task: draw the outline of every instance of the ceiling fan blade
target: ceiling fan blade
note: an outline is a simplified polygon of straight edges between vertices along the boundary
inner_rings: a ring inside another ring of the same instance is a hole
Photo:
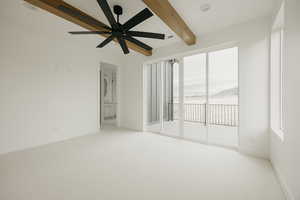
[[[135,26],[141,23],[154,15],[152,13],[148,8],[146,8],[140,12],[136,15],[130,19],[122,26],[124,30],[129,30]]]
[[[97,0],[97,1],[99,5],[103,11],[110,24],[113,29],[117,29],[119,26],[116,21],[110,8],[106,0]]]
[[[128,46],[127,45],[125,41],[122,37],[117,37],[117,38],[122,49],[124,53],[124,54],[128,54],[129,52]]]
[[[73,31],[68,33],[71,33],[69,34],[77,35],[92,34],[111,34],[111,32],[107,31]]]
[[[147,32],[133,31],[129,31],[127,32],[130,36],[139,37],[149,38],[156,39],[160,39],[164,40],[165,39],[165,35],[163,34],[155,33]]]
[[[116,37],[112,35],[110,36],[104,40],[101,44],[97,46],[97,48],[101,48],[108,44],[110,42]]]
[[[147,50],[152,50],[152,47],[151,47],[144,43],[132,37],[127,35],[128,36],[124,36],[125,39],[143,48]]]
[[[83,21],[89,24],[92,24],[106,29],[111,30],[111,28],[102,23],[87,15],[83,15],[82,13],[78,11],[62,5],[58,6],[58,9],[66,13]]]

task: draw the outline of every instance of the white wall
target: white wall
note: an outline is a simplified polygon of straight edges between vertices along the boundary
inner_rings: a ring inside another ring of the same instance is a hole
[[[264,18],[242,24],[233,26],[205,36],[199,36],[197,44],[193,46],[187,46],[182,43],[175,44],[170,46],[158,49],[154,51],[154,55],[150,58],[133,54],[127,58],[126,66],[123,70],[122,94],[123,104],[122,108],[121,125],[135,129],[141,129],[142,125],[142,66],[143,62],[166,57],[191,51],[203,49],[226,43],[236,42],[239,48],[240,104],[240,145],[241,151],[262,157],[268,158],[269,154],[269,111],[268,107],[269,95],[269,34],[270,18]]]
[[[142,113],[143,103],[141,99],[142,97],[142,87],[143,89],[142,80],[142,63],[144,57],[133,53],[128,58],[121,69],[121,83],[120,88],[121,92],[121,96],[120,115],[121,113],[120,121],[120,125],[123,127],[135,130],[142,130],[143,119],[142,118]]]
[[[0,104],[0,154],[23,149],[87,134],[98,132],[98,70],[101,61],[115,64],[120,66],[122,55],[118,48],[111,47],[101,50],[95,48],[101,41],[99,37],[69,36],[66,31],[80,30],[80,28],[41,10],[34,11],[24,8],[20,0],[1,1],[0,28]]]
[[[299,60],[300,44],[300,25],[299,21],[300,17],[300,4],[299,0],[287,0],[285,11],[285,43],[283,80],[284,78],[283,90],[284,94],[283,99],[284,106],[283,107],[284,115],[283,119],[284,127],[284,141],[281,141],[275,133],[271,132],[271,160],[278,174],[289,199],[297,200],[300,199],[300,171],[299,173],[300,165],[300,136],[299,132],[300,98],[299,88],[300,82],[299,76],[300,72]]]

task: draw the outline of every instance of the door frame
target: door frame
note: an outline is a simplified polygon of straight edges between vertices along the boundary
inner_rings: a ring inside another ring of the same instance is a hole
[[[120,67],[114,64],[112,64],[105,62],[100,62],[99,66],[97,69],[97,94],[97,105],[98,109],[97,116],[98,125],[98,129],[102,129],[103,128],[104,114],[103,116],[104,108],[104,100],[103,102],[104,96],[104,81],[103,70],[106,68],[111,68],[116,71],[116,96],[117,100],[116,117],[116,122],[115,126],[118,127],[120,127]]]
[[[196,140],[184,138],[184,128],[183,123],[184,111],[183,113],[184,108],[184,104],[183,100],[184,96],[184,73],[183,58],[189,56],[197,54],[205,53],[207,57],[206,65],[207,65],[206,75],[207,79],[207,93],[208,93],[209,82],[208,78],[209,68],[209,53],[215,51],[236,47],[239,49],[239,45],[238,42],[230,42],[205,48],[198,49],[176,54],[170,56],[160,57],[155,59],[151,59],[147,61],[142,64],[142,86],[143,90],[141,100],[142,98],[143,107],[141,117],[142,115],[142,131],[150,131],[147,128],[147,93],[146,82],[147,78],[146,69],[150,64],[162,62],[166,60],[172,59],[176,59],[180,61],[179,66],[180,73],[179,74],[179,82],[181,81],[179,90],[179,94],[180,102],[180,108],[179,108],[181,116],[180,117],[180,127],[179,136],[173,136],[162,134],[163,135],[169,137],[177,138],[199,143],[222,147],[230,149],[238,150],[240,146],[240,124],[237,128],[238,143],[237,147],[230,146],[219,144],[212,143],[208,143],[208,130],[207,133],[207,138],[206,142],[203,142]],[[238,92],[239,94],[238,103],[240,106],[240,61],[239,56],[240,58],[240,52],[238,52]],[[241,114],[241,109],[239,109],[239,117]],[[208,95],[207,96],[209,99]]]

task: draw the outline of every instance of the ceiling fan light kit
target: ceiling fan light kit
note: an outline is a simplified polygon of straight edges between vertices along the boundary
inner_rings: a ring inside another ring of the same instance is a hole
[[[164,34],[148,32],[135,31],[131,31],[132,28],[143,22],[153,16],[152,12],[147,8],[146,8],[127,21],[126,23],[122,24],[119,21],[119,17],[123,14],[123,10],[121,6],[115,5],[113,8],[114,13],[117,15],[117,21],[115,18],[106,0],[97,0],[100,7],[104,13],[111,27],[105,26],[101,26],[108,31],[83,31],[69,32],[70,34],[83,35],[91,34],[108,35],[108,36],[102,43],[97,46],[97,48],[102,48],[115,39],[117,39],[122,49],[124,54],[128,54],[129,52],[128,45],[127,47],[126,41],[129,41],[135,44],[144,49],[148,50],[152,50],[152,47],[134,38],[135,37],[139,37],[155,39],[160,39],[164,40],[165,36]]]

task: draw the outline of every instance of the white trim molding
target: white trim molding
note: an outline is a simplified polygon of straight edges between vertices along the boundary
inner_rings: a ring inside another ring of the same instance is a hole
[[[282,174],[278,168],[274,165],[272,161],[270,161],[272,165],[276,176],[278,180],[284,194],[286,198],[286,200],[296,200],[293,194],[289,188],[288,185],[285,180]]]

